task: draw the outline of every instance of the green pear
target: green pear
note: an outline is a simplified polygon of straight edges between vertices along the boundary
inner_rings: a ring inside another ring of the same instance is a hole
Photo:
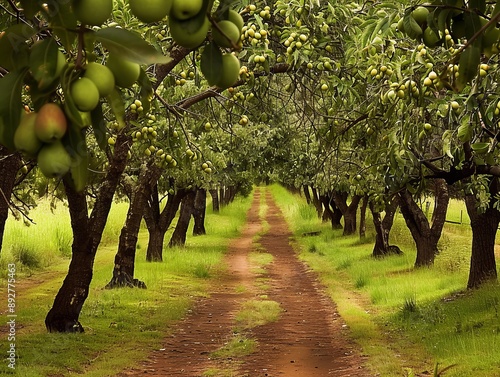
[[[96,107],[99,102],[99,91],[97,87],[92,80],[88,78],[82,77],[71,84],[70,90],[70,94],[72,99],[79,110],[84,112],[88,111],[92,111]]]
[[[54,178],[63,176],[65,174],[70,170],[72,162],[71,157],[60,140],[53,143],[44,145],[39,151],[37,160],[39,168],[44,175],[49,178]]]
[[[17,150],[22,152],[31,157],[36,156],[36,155],[42,146],[42,142],[40,140],[36,135],[35,130],[35,122],[37,117],[36,113],[32,112],[27,114],[25,113],[21,115],[20,123],[17,128],[14,135],[14,144]]]
[[[195,16],[201,11],[203,4],[203,0],[173,0],[170,12],[170,16],[175,18],[179,20],[186,20]]]
[[[35,132],[37,137],[44,143],[51,143],[61,139],[65,134],[67,130],[67,122],[66,117],[62,109],[56,103],[47,103],[41,107],[35,121]]]
[[[199,46],[206,38],[208,31],[210,27],[210,22],[206,16],[201,27],[197,30],[191,33],[190,34],[189,29],[185,25],[191,21],[182,21],[172,18],[169,19],[170,32],[172,37],[177,44],[186,48],[193,49]]]
[[[217,23],[217,27],[213,27],[212,32],[212,36],[214,41],[218,46],[223,47],[231,48],[232,46],[237,44],[241,36],[241,32],[237,25],[232,22],[228,20],[224,20]]]
[[[129,0],[130,9],[135,16],[140,20],[145,23],[149,23],[161,21],[163,19],[169,14],[172,4],[172,0]]]
[[[240,61],[235,55],[231,54],[224,54],[222,57],[222,75],[218,81],[216,85],[221,89],[225,89],[233,85],[237,81],[239,77],[240,65]]]
[[[124,88],[128,88],[132,86],[138,79],[140,75],[140,65],[134,62],[124,59],[120,56],[116,55],[110,53],[107,61],[106,66],[110,69],[114,76],[117,85]]]
[[[103,24],[106,20],[110,18],[112,13],[113,7],[113,0],[73,0],[73,9],[77,18],[82,24],[94,26],[99,26]]]
[[[233,10],[229,10],[227,19],[236,25],[240,31],[241,31],[244,25],[244,21],[243,18],[237,11]]]
[[[99,92],[99,97],[105,97],[111,94],[111,93],[115,87],[115,79],[113,74],[111,70],[107,67],[98,63],[93,62],[86,65],[85,70],[83,77],[91,80],[97,88]]]

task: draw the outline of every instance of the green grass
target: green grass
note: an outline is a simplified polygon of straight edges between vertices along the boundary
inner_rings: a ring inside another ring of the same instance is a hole
[[[258,345],[257,341],[253,339],[247,337],[240,334],[235,334],[230,340],[226,342],[224,346],[217,350],[211,353],[211,357],[218,359],[235,358],[247,355],[253,353],[256,349]]]
[[[440,252],[433,267],[414,270],[413,266],[416,255],[413,241],[401,215],[396,216],[394,228],[391,234],[391,244],[400,246],[404,252],[404,256],[391,256],[380,260],[371,258],[373,243],[361,244],[358,236],[343,237],[341,230],[332,231],[327,224],[323,224],[317,219],[313,206],[306,206],[304,199],[293,195],[280,186],[272,186],[271,189],[295,235],[296,246],[302,258],[315,270],[319,272],[322,280],[355,339],[369,357],[369,363],[372,369],[384,376],[410,375],[404,370],[420,373],[433,370],[437,362],[442,369],[449,365],[458,364],[445,372],[445,376],[499,376],[500,356],[498,349],[500,341],[500,284],[493,284],[471,292],[463,293],[467,283],[470,254],[471,234],[469,225],[446,224],[439,246]],[[460,218],[460,210],[465,224],[469,222],[463,202],[451,201],[448,219]],[[321,229],[321,235],[313,237],[300,237],[303,232]],[[374,240],[374,231],[369,217],[367,238]]]
[[[126,203],[115,206],[105,233],[105,242],[98,251],[95,263],[94,275],[88,298],[82,310],[80,319],[86,331],[82,334],[48,334],[45,329],[44,319],[65,276],[69,260],[56,253],[43,261],[38,268],[20,273],[18,277],[17,320],[18,325],[16,343],[19,357],[15,376],[30,377],[67,376],[82,375],[93,377],[110,376],[146,357],[149,352],[158,347],[174,321],[182,318],[196,297],[205,296],[211,283],[225,267],[221,261],[231,239],[237,236],[242,228],[250,202],[249,198],[237,200],[229,206],[223,208],[220,214],[207,213],[206,223],[208,235],[195,237],[189,236],[186,248],[164,249],[164,263],[150,263],[145,261],[145,252],[147,244],[147,233],[143,228],[139,235],[140,248],[137,253],[135,277],[145,282],[148,290],[126,288],[111,290],[103,289],[111,277],[118,236],[126,213]],[[38,239],[41,251],[53,243],[55,236],[51,229],[56,220],[65,223],[64,211],[62,207],[50,224],[46,224],[48,213],[43,213],[44,219],[40,224],[49,225],[43,238],[36,232],[26,234],[27,242],[37,243],[32,238]],[[1,280],[0,295],[5,298],[5,281]],[[8,261],[13,255],[2,252],[2,259]],[[8,372],[3,362],[0,366],[0,374]],[[0,348],[1,352],[5,351],[5,341]],[[9,224],[12,228],[18,224]]]
[[[268,323],[277,321],[281,314],[282,310],[278,302],[271,300],[249,300],[244,303],[236,315],[237,329],[248,329],[266,324]]]

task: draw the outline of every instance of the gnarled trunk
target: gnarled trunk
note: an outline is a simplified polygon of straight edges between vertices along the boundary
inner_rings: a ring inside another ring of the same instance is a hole
[[[88,295],[89,288],[93,273],[93,266],[96,254],[113,200],[116,189],[127,162],[127,154],[131,141],[131,137],[124,133],[118,135],[114,150],[106,177],[100,187],[95,204],[89,217],[85,191],[77,192],[72,188],[72,183],[64,179],[64,185],[67,196],[73,234],[72,257],[67,275],[61,287],[56,296],[53,304],[45,319],[46,328],[50,332],[83,332],[83,327],[79,321],[79,314]]]
[[[0,223],[0,250],[1,252],[4,231],[9,212],[10,199],[15,183],[17,173],[21,167],[22,164],[21,159],[18,153],[11,153],[4,146],[0,145]]]
[[[415,267],[429,266],[433,264],[438,251],[437,245],[440,238],[445,221],[448,204],[449,200],[448,187],[444,179],[435,179],[435,197],[436,203],[431,226],[428,220],[424,213],[414,200],[412,195],[405,189],[399,193],[400,207],[402,214],[415,242],[417,251],[417,255],[415,263]]]
[[[322,222],[327,222],[332,221],[333,212],[330,206],[330,200],[329,196],[325,195],[320,195],[320,200],[322,204],[323,208]]]
[[[180,215],[176,226],[169,243],[169,247],[181,246],[185,246],[186,237],[189,224],[191,217],[194,211],[194,203],[196,195],[196,190],[190,190],[187,195],[183,198],[181,202],[181,206]]]
[[[194,221],[193,234],[194,236],[201,235],[205,235],[206,233],[205,225],[206,203],[206,190],[201,188],[197,188],[194,202],[193,215]]]
[[[310,192],[309,187],[308,185],[303,185],[302,187],[303,191],[307,204],[311,204],[312,202],[311,196]]]
[[[122,287],[133,287],[146,288],[145,283],[139,280],[134,278],[135,266],[135,259],[138,236],[147,200],[151,195],[153,189],[161,174],[161,169],[157,167],[152,159],[148,164],[142,164],[141,171],[137,183],[133,189],[132,197],[130,199],[130,203],[125,224],[121,231],[119,240],[118,249],[115,259],[112,278],[106,286],[107,289]]]
[[[341,222],[343,215],[341,210],[337,207],[333,198],[333,194],[330,194],[330,202],[329,200],[330,207],[332,211],[331,223],[332,229],[342,229],[343,227],[341,223]]]
[[[359,231],[360,239],[362,240],[366,238],[366,211],[368,203],[368,196],[365,195],[363,198],[361,207],[360,208],[360,224]]]
[[[343,235],[350,235],[355,233],[357,226],[357,220],[356,216],[359,203],[362,197],[359,195],[354,195],[351,200],[350,204],[348,206],[347,202],[348,194],[336,191],[333,194],[333,199],[335,204],[340,210],[344,218],[344,228]]]
[[[373,257],[383,257],[390,254],[402,254],[401,250],[396,246],[391,246],[389,242],[389,235],[393,224],[394,218],[398,204],[397,198],[394,198],[385,205],[385,215],[383,219],[381,213],[375,210],[375,205],[371,202],[369,203],[370,209],[372,213],[373,221],[376,233],[376,239],[372,254]]]
[[[212,200],[212,210],[214,213],[218,213],[220,210],[219,197],[218,190],[216,189],[210,189],[209,192],[211,196]]]
[[[146,207],[144,217],[149,235],[149,241],[146,256],[146,260],[152,262],[157,262],[162,261],[164,237],[172,222],[175,217],[180,205],[182,198],[187,194],[187,190],[183,189],[179,189],[173,194],[169,194],[168,197],[167,202],[163,210],[160,210],[160,203],[157,184],[156,184]]]
[[[477,207],[477,202],[474,196],[468,194],[465,200],[469,216],[471,220],[471,227],[473,235],[472,240],[472,248],[471,261],[467,289],[476,288],[485,282],[497,280],[497,270],[495,256],[495,242],[497,230],[500,222],[500,212],[494,208],[492,202],[484,213],[479,213]]]
[[[323,213],[323,207],[322,203],[320,199],[319,191],[316,188],[312,187],[311,186],[312,196],[312,201],[317,213],[319,219],[320,218],[321,220]]]

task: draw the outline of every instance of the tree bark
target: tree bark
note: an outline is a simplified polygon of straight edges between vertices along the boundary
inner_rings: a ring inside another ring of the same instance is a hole
[[[219,199],[218,190],[216,189],[211,189],[209,190],[212,200],[212,209],[214,213],[219,213],[220,209]]]
[[[359,231],[360,239],[363,240],[366,238],[366,211],[368,203],[368,196],[364,195],[360,209],[360,226]]]
[[[431,225],[424,213],[414,200],[411,194],[405,189],[399,193],[400,207],[402,214],[416,244],[417,254],[415,263],[415,267],[429,266],[433,264],[438,251],[437,245],[440,238],[445,221],[449,198],[448,187],[444,179],[435,179],[435,196],[436,204],[435,211],[433,215],[434,220]]]
[[[127,162],[127,153],[132,139],[125,132],[118,135],[107,174],[97,194],[96,201],[89,217],[85,191],[77,192],[73,189],[71,183],[64,179],[64,185],[67,196],[73,234],[72,257],[67,275],[55,298],[54,302],[45,319],[46,328],[50,332],[83,332],[83,327],[79,321],[79,314],[88,295],[90,283],[92,279],[94,260],[110,210],[115,192]]]
[[[163,246],[165,235],[177,213],[182,199],[186,196],[188,190],[180,189],[173,194],[168,196],[167,202],[162,211],[160,208],[160,203],[157,184],[154,186],[153,192],[147,204],[144,217],[149,235],[149,241],[146,256],[146,260],[150,262],[159,262],[163,260]]]
[[[181,206],[180,215],[176,226],[169,243],[169,247],[181,246],[185,246],[186,237],[189,224],[191,217],[194,211],[194,203],[196,194],[196,190],[190,190],[187,195],[183,198],[181,202]]]
[[[396,197],[386,204],[385,209],[385,215],[383,219],[380,212],[376,211],[373,203],[369,202],[370,209],[372,213],[373,221],[376,233],[376,237],[375,244],[373,249],[372,256],[380,258],[390,254],[402,254],[402,251],[396,246],[391,246],[389,242],[389,235],[393,224],[394,218],[398,205],[398,201]]]
[[[205,235],[206,233],[205,225],[206,205],[206,190],[201,188],[197,188],[194,202],[193,215],[194,222],[193,233],[194,236],[201,235]]]
[[[337,207],[333,198],[333,194],[330,194],[330,199],[329,204],[332,211],[332,215],[331,222],[332,229],[343,229],[341,222],[343,215],[341,210]]]
[[[332,222],[333,212],[330,205],[330,197],[327,195],[320,195],[320,200],[324,209],[322,217],[322,222]]]
[[[309,186],[307,185],[302,185],[303,191],[307,204],[311,204],[312,202],[311,196],[310,193]]]
[[[312,201],[317,213],[319,219],[320,218],[321,220],[323,213],[323,207],[322,203],[320,199],[319,191],[316,188],[312,187],[311,186],[312,196]]]
[[[135,266],[135,258],[139,231],[147,201],[162,172],[156,165],[152,159],[146,164],[142,165],[138,181],[134,188],[129,207],[125,224],[121,231],[117,253],[115,258],[112,278],[105,288],[109,289],[123,287],[131,287],[146,288],[145,283],[139,280],[134,278]]]
[[[225,189],[224,185],[221,185],[219,188],[219,203],[221,207],[222,207],[226,205],[225,200]]]
[[[0,223],[0,251],[2,250],[3,238],[6,222],[9,214],[10,200],[12,192],[14,188],[17,173],[21,167],[22,163],[19,153],[11,153],[4,146],[0,145]]]
[[[477,202],[475,197],[471,195],[467,195],[465,199],[468,213],[471,220],[471,227],[473,235],[472,240],[472,246],[471,261],[467,289],[477,288],[487,281],[497,281],[497,270],[495,258],[495,242],[497,230],[500,222],[500,212],[492,206],[494,199],[492,199],[489,207],[484,213],[480,213],[477,208]],[[495,185],[498,186],[498,181],[495,177]],[[496,186],[494,191],[498,192]]]
[[[333,194],[333,199],[336,205],[340,210],[344,218],[344,228],[343,235],[350,235],[356,233],[357,223],[357,218],[356,218],[358,206],[362,196],[356,195],[353,196],[349,205],[347,203],[347,193],[343,193],[336,191]]]

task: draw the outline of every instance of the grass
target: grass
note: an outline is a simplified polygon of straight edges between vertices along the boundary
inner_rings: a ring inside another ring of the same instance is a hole
[[[19,266],[18,284],[16,345],[19,357],[14,375],[24,377],[36,377],[84,375],[91,377],[110,376],[144,358],[148,353],[157,348],[173,322],[182,318],[196,297],[207,295],[209,285],[223,268],[222,259],[230,240],[238,235],[242,227],[251,200],[238,198],[232,205],[223,208],[220,214],[207,213],[206,226],[208,235],[188,238],[187,247],[164,250],[164,263],[150,263],[145,260],[145,246],[147,242],[147,233],[143,228],[139,235],[139,247],[136,258],[136,278],[145,281],[148,290],[126,288],[111,290],[103,289],[111,277],[118,236],[126,213],[126,203],[115,205],[95,261],[94,277],[90,289],[89,296],[81,312],[80,319],[86,331],[82,334],[48,334],[45,329],[44,320],[65,275],[69,261],[64,252],[54,248],[51,255],[43,255],[44,251],[53,246],[58,238],[54,224],[65,224],[65,208],[58,208],[54,218],[43,206],[32,212],[32,216],[38,219],[37,231],[33,225],[25,236],[27,244],[34,245],[33,253],[41,258],[38,267]],[[10,223],[7,235],[7,252],[2,251],[2,263],[11,263],[13,241],[17,240],[16,230],[19,225]],[[5,297],[5,281],[1,281],[0,296]],[[0,375],[8,372],[5,362],[0,367]],[[5,341],[0,349],[4,351]],[[44,211],[37,215],[38,210]]]
[[[439,246],[440,252],[432,268],[413,269],[416,254],[413,241],[401,215],[397,214],[391,237],[391,244],[398,245],[405,253],[401,256],[392,256],[379,260],[371,257],[373,243],[360,243],[358,236],[342,237],[342,230],[331,230],[328,224],[323,224],[317,218],[314,208],[306,205],[304,199],[289,193],[281,186],[272,186],[271,189],[295,235],[295,245],[303,260],[319,273],[328,293],[336,303],[339,311],[351,331],[351,336],[361,345],[364,354],[368,355],[371,370],[384,376],[398,376],[415,374],[432,371],[437,363],[439,371],[454,364],[442,374],[453,377],[470,376],[499,377],[500,355],[497,350],[500,343],[500,284],[492,284],[471,292],[464,292],[467,283],[470,255],[471,233],[463,202],[451,201],[448,217],[452,220],[459,219],[461,210],[464,225],[447,223]],[[318,236],[302,237],[302,233],[311,231],[322,231]],[[368,226],[367,238],[373,240],[375,230]]]
[[[257,341],[240,334],[235,334],[224,346],[217,350],[211,353],[211,357],[218,359],[235,358],[247,355],[253,353],[256,349],[258,345]]]
[[[261,299],[263,300],[250,300],[245,302],[240,310],[236,315],[237,329],[249,329],[254,327],[261,326],[268,323],[277,321],[281,314],[282,310],[279,303],[275,301]]]

